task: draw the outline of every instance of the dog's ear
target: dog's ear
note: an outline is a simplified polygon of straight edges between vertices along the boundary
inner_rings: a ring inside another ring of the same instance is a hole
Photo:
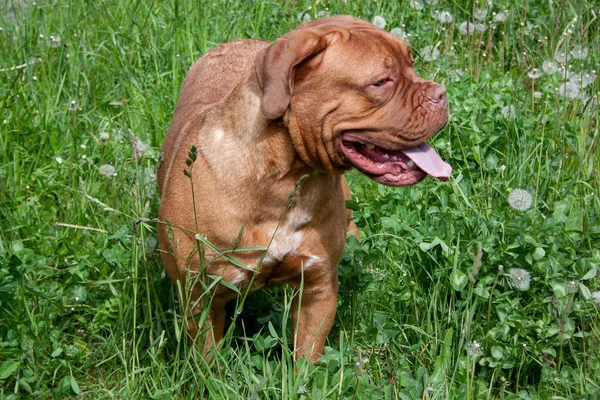
[[[268,119],[277,119],[284,114],[289,105],[293,88],[295,72],[298,65],[307,59],[324,50],[329,42],[327,35],[319,35],[316,31],[299,29],[293,31],[278,39],[271,45],[259,51],[255,59],[254,67],[256,76],[262,89],[262,96],[260,109],[263,116]]]

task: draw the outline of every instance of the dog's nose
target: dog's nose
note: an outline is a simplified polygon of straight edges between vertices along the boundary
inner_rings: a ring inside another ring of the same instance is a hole
[[[442,85],[434,83],[428,90],[428,100],[434,103],[438,103],[444,100],[445,98],[446,92],[446,88]]]

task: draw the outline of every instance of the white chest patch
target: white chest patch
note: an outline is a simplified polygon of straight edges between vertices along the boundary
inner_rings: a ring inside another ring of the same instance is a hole
[[[301,207],[296,206],[289,211],[287,216],[277,230],[273,229],[268,235],[273,238],[268,249],[264,262],[270,263],[274,262],[278,262],[288,255],[293,255],[297,253],[303,238],[303,228],[313,217]]]

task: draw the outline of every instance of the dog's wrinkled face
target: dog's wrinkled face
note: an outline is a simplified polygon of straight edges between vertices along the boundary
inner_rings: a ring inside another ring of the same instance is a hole
[[[399,39],[365,22],[346,17],[335,17],[306,24],[280,39],[266,50],[266,58],[276,50],[275,59],[266,60],[267,64],[257,63],[257,76],[264,92],[261,109],[269,118],[269,104],[279,103],[280,107],[270,117],[283,116],[299,156],[308,164],[319,169],[342,170],[354,167],[381,184],[392,186],[414,185],[428,175],[447,180],[452,170],[425,141],[443,128],[448,121],[448,103],[444,86],[419,78],[414,70],[409,46]],[[277,62],[286,57],[283,51],[292,52],[291,61],[282,67],[288,72],[278,79],[286,84],[287,96],[282,99],[269,93],[271,79],[276,79]]]

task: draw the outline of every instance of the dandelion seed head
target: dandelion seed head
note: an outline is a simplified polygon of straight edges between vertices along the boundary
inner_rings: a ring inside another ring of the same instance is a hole
[[[449,24],[453,22],[454,18],[452,14],[450,12],[446,11],[443,11],[438,14],[437,15],[437,19],[443,24]]]
[[[595,291],[591,293],[591,298],[594,303],[597,307],[600,307],[600,291]]]
[[[49,45],[54,48],[59,47],[61,42],[61,37],[57,35],[51,35],[49,38]]]
[[[504,22],[507,20],[509,13],[508,15],[508,11],[498,12],[494,17],[494,21],[497,22]]]
[[[425,0],[426,3],[433,6],[433,5],[437,5],[439,2],[439,0]]]
[[[569,99],[575,99],[578,97],[579,93],[579,88],[577,84],[570,81],[567,81],[560,85],[558,89],[557,89],[560,96]]]
[[[516,115],[516,109],[514,105],[510,105],[503,107],[501,111],[502,115],[505,119],[507,119],[512,120],[510,119],[515,119]]]
[[[547,74],[553,74],[559,71],[559,68],[555,61],[547,60],[543,62],[542,67],[543,71]]]
[[[397,28],[393,28],[390,32],[392,34],[405,41],[408,36],[407,34],[402,28],[396,27]]]
[[[564,52],[557,52],[555,55],[554,59],[559,63],[563,64],[567,62],[569,58],[567,54]]]
[[[298,21],[301,22],[308,22],[312,20],[311,16],[310,15],[307,11],[305,11],[298,14]]]
[[[372,24],[377,27],[381,29],[384,29],[387,23],[386,23],[385,19],[381,16],[375,16],[373,19]]]
[[[410,0],[409,5],[412,8],[418,10],[422,10],[424,6],[422,2],[418,0]]]
[[[513,189],[508,197],[508,202],[511,208],[515,210],[523,212],[528,210],[532,206],[533,200],[531,195],[528,190],[522,189]]]
[[[104,176],[107,177],[111,177],[116,176],[116,171],[115,167],[109,164],[104,164],[99,167],[99,173]]]
[[[108,132],[104,131],[101,131],[98,136],[101,141],[106,141],[110,138],[110,134]]]
[[[586,58],[587,58],[588,54],[589,53],[587,48],[580,45],[576,45],[570,50],[570,54],[574,59],[578,59],[582,60]]]
[[[529,74],[527,74],[530,79],[537,79],[542,76],[542,72],[538,69],[537,68],[533,68],[532,70],[527,73]]]
[[[143,156],[150,150],[150,146],[145,143],[137,138],[132,134],[130,134],[131,143],[132,143],[133,154],[133,158],[137,163],[137,160]]]
[[[473,18],[480,21],[485,20],[486,16],[487,16],[488,10],[484,8],[477,8],[474,10],[473,17]]]
[[[541,93],[543,92],[536,91],[533,93],[533,97],[536,99],[541,99],[543,94]]]
[[[475,24],[475,29],[479,31],[484,31],[488,28],[487,27],[485,24],[479,23],[475,23],[474,26]]]
[[[430,62],[428,61],[433,61],[438,59],[440,54],[440,52],[438,48],[433,46],[427,46],[421,50],[421,54],[424,60]]]
[[[583,89],[589,86],[595,82],[596,78],[595,73],[587,71],[583,71],[577,74],[573,73],[567,78],[569,81],[575,83],[578,87]]]
[[[572,280],[568,282],[568,289],[569,293],[576,293],[578,290],[578,285],[576,281]]]
[[[469,345],[468,351],[470,356],[475,358],[479,357],[483,355],[483,351],[482,347],[480,343],[476,341],[471,341]]]
[[[509,282],[512,288],[519,291],[525,291],[529,290],[530,286],[531,278],[529,271],[521,268],[511,268],[507,275],[508,275]]]
[[[471,35],[475,32],[476,28],[474,24],[467,21],[464,22],[459,25],[459,31],[463,34],[467,35]]]
[[[78,104],[76,100],[72,100],[69,104],[68,110],[71,112],[73,112],[78,111],[79,107],[78,108]]]

